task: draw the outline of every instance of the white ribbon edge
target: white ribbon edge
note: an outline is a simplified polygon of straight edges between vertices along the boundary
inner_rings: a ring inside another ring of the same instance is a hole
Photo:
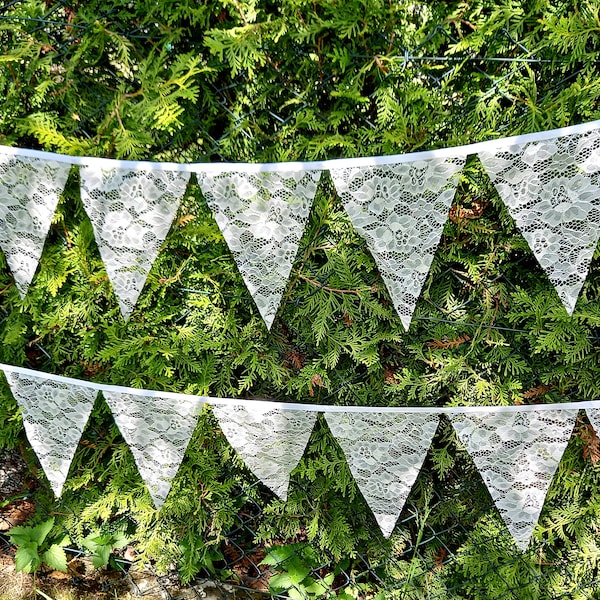
[[[296,172],[310,170],[326,170],[357,167],[373,167],[381,165],[397,164],[437,158],[455,158],[483,152],[497,152],[503,148],[565,136],[585,133],[600,128],[600,119],[590,122],[544,131],[479,142],[465,145],[440,149],[385,156],[377,156],[315,161],[271,163],[181,163],[121,160],[104,158],[71,156],[44,151],[6,146],[0,146],[0,153],[13,156],[21,156],[69,163],[73,165],[95,165],[101,168],[131,170],[159,170],[204,173],[242,172],[249,173],[272,172]]]
[[[99,392],[104,391],[141,396],[159,397],[167,399],[186,401],[196,401],[200,404],[217,405],[242,405],[265,411],[276,409],[326,413],[341,412],[370,413],[428,413],[434,415],[446,415],[472,413],[488,413],[553,410],[582,410],[590,408],[600,408],[600,400],[531,405],[490,406],[440,407],[395,407],[319,405],[279,402],[275,401],[209,397],[171,392],[166,392],[91,382],[0,363],[0,370],[48,380],[66,384],[76,385],[93,389]]]

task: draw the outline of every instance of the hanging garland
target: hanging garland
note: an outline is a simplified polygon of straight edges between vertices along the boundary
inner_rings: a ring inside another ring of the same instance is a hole
[[[210,406],[227,440],[257,478],[283,500],[287,498],[290,474],[301,459],[319,413],[323,414],[331,432],[346,456],[350,470],[385,537],[389,537],[425,459],[442,415],[449,418],[461,442],[470,454],[519,549],[525,550],[536,525],[553,477],[572,433],[579,410],[585,410],[594,428],[600,433],[600,401],[525,406],[428,408],[422,407],[347,407],[208,397],[124,387],[83,381],[8,365],[0,364],[14,397],[20,406],[26,433],[56,495],[60,495],[79,441],[99,392],[103,395],[125,440],[131,448],[137,467],[157,508],[164,503],[193,433],[204,404]]]
[[[453,148],[401,155],[299,163],[245,164],[183,164],[119,161],[0,147],[0,244],[20,294],[24,298],[36,271],[52,218],[72,165],[80,166],[81,197],[124,319],[130,316],[194,173],[267,328],[273,323],[304,231],[322,172],[328,170],[353,226],[366,241],[407,331],[442,232],[467,155],[477,155],[533,252],[551,280],[568,313],[572,314],[600,235],[600,120],[582,125]],[[72,459],[98,394],[102,392],[157,507],[163,506],[204,404],[210,405],[227,439],[257,477],[284,500],[287,496],[290,474],[299,462],[320,412],[343,451],[351,471],[384,536],[390,536],[424,460],[442,415],[446,415],[475,463],[514,540],[522,551],[527,547],[553,477],[572,432],[579,409],[585,409],[594,428],[600,429],[600,401],[537,406],[446,408],[378,408],[321,406],[190,396],[91,383],[0,364],[22,413],[26,433],[57,496],[61,493]]]
[[[566,128],[445,149],[399,155],[310,162],[253,164],[203,163],[187,164],[142,162],[71,156],[0,146],[0,243],[22,298],[26,293],[35,273],[56,206],[67,179],[70,165],[80,165],[81,197],[94,229],[96,241],[124,318],[129,318],[183,197],[190,174],[194,173],[264,322],[271,328],[298,249],[322,171],[329,171],[352,224],[367,243],[406,331],[410,322],[448,216],[458,179],[468,154],[478,156],[513,218],[554,286],[568,313],[572,314],[600,235],[600,120]]]

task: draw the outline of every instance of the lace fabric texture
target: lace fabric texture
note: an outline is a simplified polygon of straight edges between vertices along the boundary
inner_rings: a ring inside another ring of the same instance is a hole
[[[5,375],[14,397],[20,406],[25,430],[31,446],[36,454],[52,488],[56,496],[60,497],[71,463],[96,399],[97,391],[86,387],[52,381],[42,377],[27,376],[5,371]]]
[[[192,397],[185,401],[179,400],[175,402],[170,398],[103,391],[103,395],[110,408],[118,428],[131,450],[140,473],[157,508],[162,506],[170,490],[172,480],[175,476],[183,459],[189,442],[194,432],[203,403]]]
[[[61,194],[66,184],[70,169],[69,164],[54,161],[0,154],[0,246],[5,255],[21,297],[25,296],[36,271],[50,226]]]
[[[600,436],[600,408],[587,408],[586,412],[590,422],[596,433],[596,434]]]
[[[547,274],[569,314],[573,312],[578,296],[583,285],[600,235],[600,131],[596,130],[586,133],[509,147],[495,153],[482,152],[478,155],[501,197],[540,264]]]
[[[133,310],[161,246],[166,237],[185,191],[189,177],[188,173],[155,170],[151,171],[112,169],[103,169],[85,165],[81,170],[81,195],[84,206],[94,228],[95,238],[123,316],[127,319]]]
[[[228,441],[252,472],[281,499],[286,500],[288,491],[290,474],[302,457],[316,420],[317,413],[298,410],[286,410],[261,406],[253,407],[238,405],[226,405],[214,404],[212,408]]]
[[[434,159],[373,167],[331,169],[331,176],[353,225],[364,239],[377,265],[405,329],[409,328],[413,313],[443,231],[454,195],[459,173],[465,162],[465,157]]]
[[[509,531],[520,549],[525,552],[538,520],[551,482],[573,430],[577,413],[577,409],[555,409],[557,410],[484,413],[473,412],[451,415],[451,421],[460,439],[473,459]]]
[[[388,413],[355,413],[334,412],[325,414],[329,428],[344,452],[351,472],[362,494],[373,513],[385,538],[390,536],[423,463],[439,422],[439,416],[435,414],[419,413],[392,414]]]
[[[322,171],[301,172],[224,173],[215,174],[197,173],[198,181],[209,206],[231,252],[247,287],[266,325],[270,329],[278,309],[307,221]]]

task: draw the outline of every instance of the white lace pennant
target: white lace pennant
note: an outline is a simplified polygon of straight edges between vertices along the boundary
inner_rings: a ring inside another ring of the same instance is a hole
[[[4,372],[12,393],[21,408],[24,427],[31,446],[35,452],[56,496],[60,496],[72,461],[83,431],[89,418],[98,392],[92,388],[49,380],[45,375],[39,376],[20,374],[6,370]]]
[[[4,253],[21,297],[25,296],[37,268],[56,207],[67,181],[70,169],[70,164],[49,160],[4,154],[0,153],[0,247]]]
[[[168,233],[189,179],[189,173],[155,170],[108,169],[97,166],[82,166],[81,171],[81,199],[93,225],[97,244],[124,317],[128,318],[133,309],[144,286],[148,274]]]
[[[450,418],[459,438],[473,459],[497,507],[518,547],[525,552],[538,520],[551,482],[573,430],[578,409],[539,410],[524,411],[472,412],[461,414],[451,414]]]
[[[594,131],[506,147],[496,152],[480,152],[478,156],[524,237],[554,286],[568,313],[572,314],[585,279],[600,235],[600,131]]]
[[[440,239],[454,195],[459,173],[465,162],[465,158],[461,156],[452,158],[436,158],[390,165],[336,169],[330,170],[333,181],[353,225],[366,242],[377,265],[405,329],[409,328],[413,313]]]
[[[597,435],[600,436],[600,407],[598,408],[587,408],[586,411],[589,420]]]
[[[263,404],[257,406],[225,405],[213,404],[213,410],[228,441],[253,473],[281,499],[286,500],[289,484],[289,475],[301,459],[314,426],[318,413],[298,410],[284,410]]]
[[[336,412],[324,414],[332,433],[345,453],[350,470],[362,494],[373,513],[385,538],[390,536],[423,463],[439,422],[439,415],[431,413],[365,413]]]
[[[169,397],[162,397],[158,394],[142,395],[103,391],[103,395],[110,408],[118,428],[131,450],[140,473],[157,508],[162,506],[170,490],[172,480],[176,475],[196,426],[203,402],[192,396],[175,401]]]
[[[233,173],[229,172],[212,174],[199,172],[197,177],[208,204],[234,257],[239,270],[252,297],[266,325],[270,329],[278,309],[307,221],[322,171],[300,171],[294,172]]]

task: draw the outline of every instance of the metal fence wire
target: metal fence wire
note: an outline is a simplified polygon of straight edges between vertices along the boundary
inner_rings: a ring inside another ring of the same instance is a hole
[[[323,550],[316,559],[305,536],[280,541],[295,550],[278,565],[265,565],[266,551],[259,534],[270,492],[245,471],[236,471],[236,479],[241,482],[234,492],[234,503],[240,506],[234,523],[221,542],[212,565],[187,586],[179,585],[176,574],[156,575],[149,564],[140,569],[133,559],[117,554],[113,566],[134,596],[175,600],[186,598],[311,598],[336,596],[343,598],[463,599],[584,598],[599,598],[600,576],[597,571],[582,576],[576,566],[550,544],[541,549],[537,564],[519,552],[505,553],[499,562],[497,549],[511,548],[511,540],[477,471],[470,462],[458,463],[440,476],[429,456],[415,485],[426,490],[427,510],[414,502],[412,492],[397,523],[398,539],[382,554],[380,533],[373,528],[372,535],[357,552],[340,561]],[[241,113],[232,108],[247,83],[247,74],[241,72],[226,83],[214,81],[211,88],[222,115],[217,124],[206,130],[201,119],[198,123],[199,136],[208,141],[201,159],[231,161],[231,157],[222,151],[232,137],[262,135],[265,144],[274,142],[299,113],[309,107],[326,123],[329,117],[320,107],[324,91],[331,88],[333,74],[327,74],[307,90],[300,90],[282,71],[272,70],[281,90],[277,111],[273,106],[253,106]],[[419,47],[394,49],[406,65],[433,88],[442,88],[449,72],[465,66],[485,79],[489,95],[501,93],[502,81],[518,77],[527,69],[561,61],[535,55],[505,29],[498,30],[493,46],[504,49],[502,55],[466,55],[430,54],[430,49],[458,41],[447,24],[439,23]],[[23,523],[40,508],[36,505],[37,482],[16,451],[0,450],[0,566],[14,558],[15,550],[6,534],[13,525]],[[69,21],[70,3],[65,1],[49,3],[47,12],[26,22],[32,36],[41,31],[50,38],[55,53],[66,52],[80,33],[78,24]],[[294,590],[279,594],[268,590],[271,576],[289,572],[291,563],[304,574],[303,583]],[[426,326],[444,322],[462,332],[480,327],[476,322],[459,322],[439,306],[437,312],[414,317]],[[564,74],[557,66],[557,75],[544,93],[553,95],[579,75],[577,69]],[[10,10],[20,2],[14,0],[0,6],[0,27],[24,21]],[[93,593],[116,598],[125,588],[105,577]],[[152,40],[152,32],[134,26],[118,33],[127,38]],[[353,116],[365,128],[377,129],[367,110]],[[353,383],[340,378],[332,398],[365,376],[358,372]],[[83,138],[92,136],[85,128],[93,112],[80,119],[76,133]],[[504,323],[488,327],[499,328],[509,336],[525,332]],[[352,56],[352,67],[357,69],[375,57]],[[71,510],[59,500],[45,517]],[[87,578],[71,575],[73,589],[84,589]],[[456,118],[475,110],[474,100],[468,100]],[[85,548],[68,548],[70,558],[85,557]],[[441,581],[447,571],[456,573],[451,587]],[[552,593],[557,576],[568,593]],[[437,277],[460,277],[449,267]],[[49,353],[34,340],[32,346],[49,359]],[[457,514],[456,504],[469,506],[469,512]],[[329,279],[313,274],[321,286],[326,287]],[[473,562],[488,554],[490,560],[473,567]],[[478,572],[478,578],[461,578],[461,573]],[[522,257],[527,269],[532,263],[530,255]],[[538,372],[532,387],[546,378]],[[109,10],[97,16],[99,21],[111,15]],[[312,515],[304,514],[298,520],[307,523]],[[496,592],[488,586],[491,579],[497,582]],[[306,481],[295,481],[294,486],[307,486]],[[368,508],[364,504],[365,520],[370,519]],[[444,420],[441,428],[452,428]],[[259,486],[259,494],[248,492]],[[102,111],[102,98],[97,110]]]

